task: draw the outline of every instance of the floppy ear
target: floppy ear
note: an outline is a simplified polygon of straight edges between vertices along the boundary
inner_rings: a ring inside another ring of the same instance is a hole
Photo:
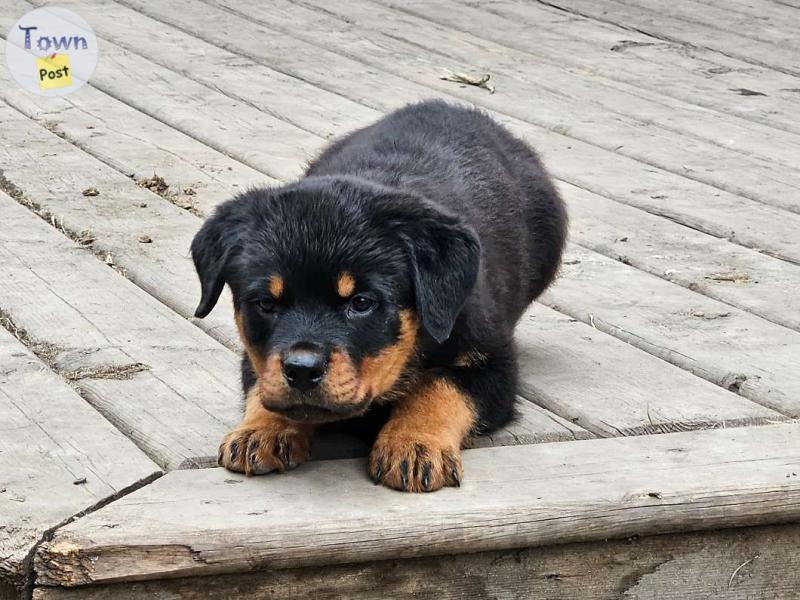
[[[449,337],[456,320],[477,279],[480,261],[481,247],[477,236],[473,230],[457,218],[427,206],[423,211],[410,211],[404,226],[400,228],[400,235],[409,257],[415,292],[417,310],[424,328],[437,342],[442,343]]]
[[[216,304],[225,284],[224,271],[233,251],[233,240],[237,237],[235,233],[235,226],[226,215],[224,210],[219,210],[206,221],[193,239],[191,246],[192,258],[201,283],[201,298],[195,312],[196,317],[202,318],[208,315]]]

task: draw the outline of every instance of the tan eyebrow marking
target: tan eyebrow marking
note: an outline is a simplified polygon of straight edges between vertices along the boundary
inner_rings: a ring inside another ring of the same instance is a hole
[[[284,283],[283,278],[279,275],[274,274],[269,277],[269,291],[273,298],[280,298],[284,290]]]
[[[346,298],[353,294],[355,290],[355,281],[351,273],[345,271],[340,274],[337,281],[337,292],[340,297]]]

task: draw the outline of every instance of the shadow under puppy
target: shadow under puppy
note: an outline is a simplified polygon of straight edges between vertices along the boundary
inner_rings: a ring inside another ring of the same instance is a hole
[[[566,213],[562,202],[534,151],[482,113],[435,100],[408,106],[330,145],[298,181],[281,187],[248,191],[221,205],[193,239],[192,252],[203,294],[195,315],[202,318],[212,310],[226,282],[232,291],[237,326],[246,349],[242,367],[246,406],[244,421],[221,442],[219,464],[250,475],[290,469],[307,460],[314,429],[324,423],[353,419],[388,406],[388,418],[375,439],[369,459],[369,473],[373,480],[397,489],[418,492],[459,485],[462,478],[461,448],[471,434],[490,431],[509,423],[514,413],[517,372],[512,330],[526,308],[556,276],[565,239]]]

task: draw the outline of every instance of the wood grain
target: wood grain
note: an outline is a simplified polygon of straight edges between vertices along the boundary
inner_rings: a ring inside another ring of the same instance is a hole
[[[470,447],[476,448],[556,442],[593,438],[593,434],[575,423],[563,418],[525,398],[518,397],[516,406],[517,416],[515,420],[505,427],[491,434],[474,437]]]
[[[436,22],[536,55],[543,53],[560,58],[565,69],[578,73],[593,73],[628,85],[633,89],[646,89],[658,95],[679,99],[689,103],[757,122],[782,130],[800,133],[800,126],[791,119],[800,102],[792,90],[796,80],[790,75],[743,62],[711,50],[658,40],[632,29],[622,30],[618,27],[562,10],[545,3],[516,0],[498,0],[490,2],[473,2],[459,0],[459,10],[450,13],[450,19]],[[746,103],[736,89],[762,90],[766,95],[747,97]],[[395,4],[395,8],[418,14],[414,6]],[[758,2],[760,12],[779,5],[768,2]],[[538,35],[534,38],[526,34],[533,25]],[[731,8],[732,3],[722,0],[724,7]]]
[[[800,336],[797,332],[768,322],[736,308],[717,302],[616,261],[570,245],[558,282],[541,297],[545,304],[584,322],[727,389],[733,390],[747,398],[790,416],[800,416]]]
[[[640,4],[634,5],[612,0],[570,0],[569,3],[553,2],[549,3],[571,12],[590,17],[625,28],[634,28],[655,38],[696,45],[717,51],[746,62],[796,76],[800,75],[800,66],[797,61],[797,51],[792,48],[748,38],[747,43],[742,43],[738,36],[718,28],[679,17],[662,10],[653,10],[645,7]],[[702,10],[699,6],[695,10]]]
[[[620,257],[639,268],[795,329],[800,329],[800,305],[794,290],[800,267],[771,259],[762,254],[680,225],[672,221],[643,213],[572,185],[562,183],[561,190],[570,205],[573,227],[573,240],[613,258]],[[68,99],[31,99],[15,86],[9,85],[3,92],[17,108],[69,138],[71,142],[121,170],[149,177],[154,171],[163,174],[168,182],[177,182],[177,192],[189,184],[196,193],[195,208],[206,215],[221,201],[258,178],[258,173],[112,98],[92,88]],[[191,37],[123,7],[118,7],[103,18],[106,34],[120,36],[118,21],[148,30],[148,47],[176,33],[189,45]],[[735,285],[704,278],[708,274],[727,270],[745,272],[759,284]],[[223,61],[236,55],[206,44],[203,51]],[[132,129],[112,126],[127,119],[136,125]],[[241,79],[235,78],[232,86],[242,88]],[[341,116],[332,113],[331,118],[341,125]],[[354,128],[359,119],[344,119]],[[657,255],[651,251],[656,244],[663,250]],[[103,119],[100,115],[115,115],[116,119]],[[318,117],[316,123],[308,122],[309,127],[320,126]],[[80,110],[68,110],[74,104]],[[223,342],[236,342],[228,337]]]
[[[36,560],[38,584],[67,586],[358,562],[507,549],[610,538],[783,522],[800,519],[800,481],[795,474],[800,463],[799,427],[795,424],[471,450],[465,451],[465,479],[460,489],[451,488],[432,494],[404,494],[369,483],[363,460],[313,462],[281,476],[248,479],[217,469],[171,472],[149,486],[58,531],[52,540],[40,547]]]
[[[287,2],[281,12],[310,23],[320,32],[334,27],[337,46],[355,56],[357,43],[362,48],[367,34],[382,49],[372,53],[376,59],[385,54],[415,56],[417,73],[435,81],[442,74],[442,57],[446,57],[450,71],[490,73],[500,87],[500,93],[477,95],[473,89],[474,103],[677,174],[757,201],[800,213],[800,202],[796,198],[800,183],[800,173],[793,158],[800,158],[800,136],[726,114],[706,110],[647,91],[630,89],[598,74],[588,79],[584,73],[573,73],[564,69],[562,56],[569,53],[568,47],[549,52],[537,48],[525,53],[482,38],[483,26],[465,34],[450,27],[450,21],[480,23],[458,1],[446,0],[439,2],[402,3],[404,10],[415,9],[426,18],[420,18],[364,0],[353,1],[331,8],[322,0],[314,0],[299,10]],[[316,15],[304,9],[311,4],[317,8]],[[527,98],[537,98],[535,111],[531,106]],[[385,34],[386,24],[391,22],[391,34]],[[334,12],[341,20],[328,17]]]
[[[759,2],[761,10],[743,13],[736,9],[741,5],[734,3],[723,7],[713,4],[702,4],[691,0],[674,3],[669,3],[662,0],[637,0],[635,5],[661,14],[665,13],[672,17],[688,23],[694,33],[696,25],[728,33],[730,37],[738,36],[746,40],[752,40],[788,49],[800,50],[800,40],[797,35],[797,14],[788,7],[777,5],[767,1]],[[630,3],[622,0],[626,4]]]
[[[237,356],[62,235],[59,231],[4,194],[0,193],[0,273],[4,283],[0,288],[0,305],[18,327],[25,329],[34,347],[58,370],[73,381],[78,390],[99,411],[163,467],[172,468],[215,462],[217,446],[228,429],[238,422],[241,414]]]
[[[29,574],[27,560],[30,552],[46,533],[84,511],[115,498],[124,491],[142,485],[160,473],[159,468],[3,327],[8,321],[0,322],[0,457],[0,586],[21,588]]]
[[[190,241],[201,224],[198,218],[150,191],[139,186],[129,178],[58,137],[7,105],[0,102],[0,135],[5,141],[0,153],[5,188],[47,215],[53,225],[75,238],[90,239],[93,251],[123,270],[127,278],[185,318],[192,316],[200,295],[200,288],[189,253]],[[215,313],[195,323],[229,347],[237,348],[239,338],[231,328],[232,305],[226,291]],[[98,196],[84,196],[83,190],[97,188]],[[142,244],[139,237],[147,235],[151,242]]]
[[[62,97],[43,97],[27,93],[14,83],[6,70],[0,70],[0,96],[17,110],[124,175],[132,177],[138,183],[145,186],[155,176],[161,177],[167,187],[161,194],[169,197],[170,201],[182,208],[208,214],[220,203],[238,192],[257,185],[275,185],[277,181],[213,149],[199,141],[149,116],[89,85],[74,94]]]
[[[560,184],[559,189],[567,203],[570,215],[571,239],[583,247],[729,305],[736,307],[783,326],[800,331],[800,300],[796,292],[800,276],[800,266],[773,258],[758,252],[700,232],[670,220],[623,205],[569,184]],[[715,312],[695,315],[700,319],[726,318],[727,309],[721,304]],[[726,280],[725,274],[740,274],[739,281]]]
[[[678,534],[536,548],[307,568],[73,588],[37,587],[34,593],[35,600],[97,600],[113,597],[122,600],[189,600],[199,598],[219,600],[242,596],[258,600],[302,600],[309,597],[321,600],[355,599],[362,600],[409,597],[425,600],[452,600],[497,598],[527,600],[615,600],[622,598],[637,600],[770,600],[795,597],[800,584],[800,563],[796,550],[800,540],[800,528],[796,525],[739,528],[688,534]]]
[[[92,85],[115,98],[120,98],[138,110],[175,128],[215,149],[231,146],[238,148],[237,158],[246,164],[257,167],[273,178],[294,178],[302,172],[303,162],[313,157],[322,147],[324,140],[255,107],[212,89],[178,73],[164,71],[159,65],[108,41],[103,42],[103,58],[92,76]],[[24,14],[35,6],[23,0],[8,0],[9,10],[0,15],[0,23],[4,29],[12,26],[16,14]],[[88,18],[95,18],[85,7],[68,4]],[[131,81],[137,81],[135,88],[131,86]]]
[[[779,414],[676,367],[671,368],[662,360],[638,350],[633,346],[543,306],[536,305],[522,317],[515,335],[520,356],[520,387],[523,395],[540,405],[599,436],[637,435],[777,422],[785,418]]]
[[[690,227],[784,258],[800,262],[800,242],[793,233],[800,225],[800,216],[690,180],[502,113],[515,102],[513,95],[488,95],[485,90],[467,89],[440,80],[441,64],[428,64],[420,75],[420,64],[427,61],[418,50],[401,52],[393,42],[372,43],[373,33],[363,32],[354,37],[350,26],[336,21],[331,23],[317,13],[287,2],[249,8],[247,14],[237,12],[236,5],[217,0],[217,4],[225,9],[210,7],[203,9],[211,18],[194,17],[189,0],[154,5],[140,0],[125,0],[125,4],[196,35],[221,47],[382,111],[391,110],[409,102],[435,97],[473,102],[501,110],[495,117],[533,145],[542,153],[555,176],[585,189],[675,220]],[[307,24],[298,15],[314,14]],[[309,33],[312,25],[325,28]],[[626,178],[615,176],[625,171]],[[304,22],[302,30],[295,25]]]

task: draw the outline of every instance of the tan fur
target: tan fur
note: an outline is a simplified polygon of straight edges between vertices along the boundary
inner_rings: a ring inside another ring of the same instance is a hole
[[[337,292],[340,297],[347,298],[353,294],[355,290],[355,280],[351,273],[347,272],[342,272],[339,276],[337,282]]]
[[[283,279],[280,275],[274,274],[269,277],[268,289],[271,295],[274,299],[278,299],[282,296],[284,289],[284,283]]]
[[[417,337],[417,321],[412,311],[406,310],[400,312],[401,323],[399,339],[396,343],[380,351],[377,355],[363,358],[360,375],[361,382],[358,394],[360,398],[370,397],[375,398],[389,391],[395,384],[402,374],[409,360],[413,355],[416,349]]]
[[[343,352],[339,350],[334,350],[329,359],[327,373],[322,385],[323,393],[331,399],[333,403],[341,405],[354,404],[358,403],[361,399],[358,395],[358,373],[349,357]]]
[[[264,368],[256,373],[258,380],[257,387],[260,394],[261,401],[267,406],[271,404],[281,404],[289,391],[289,387],[283,375],[283,367],[281,358],[278,353],[273,353],[264,360]]]
[[[480,366],[485,363],[487,359],[487,355],[481,352],[473,350],[464,353],[456,357],[455,361],[453,362],[453,366],[460,367],[466,367],[470,368]]]
[[[393,488],[416,492],[433,491],[442,487],[459,485],[462,477],[461,450],[476,422],[476,414],[472,400],[452,383],[442,378],[435,378],[397,403],[390,419],[380,432],[370,455],[370,472],[373,478]]]
[[[238,309],[234,309],[234,315],[235,321],[240,338],[243,343],[245,350],[257,377],[264,371],[264,360],[250,345],[245,335],[243,316]]]
[[[261,401],[259,386],[255,386],[247,396],[245,415],[241,423],[225,437],[220,447],[218,460],[220,465],[234,471],[252,475],[276,471],[282,472],[308,460],[311,440],[314,430],[314,425],[292,421],[265,409]]]

